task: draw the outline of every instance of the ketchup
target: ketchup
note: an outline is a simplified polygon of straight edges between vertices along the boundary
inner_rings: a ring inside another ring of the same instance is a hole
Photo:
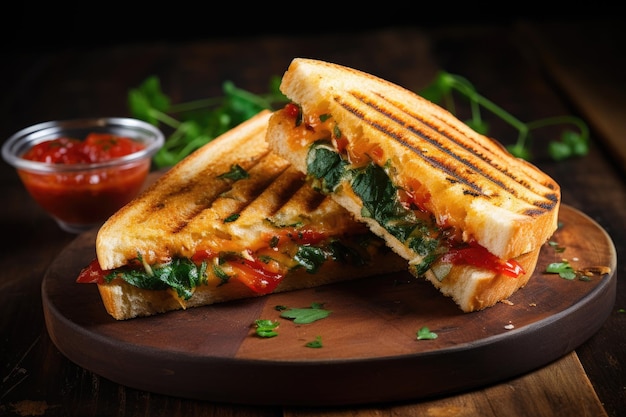
[[[31,196],[54,217],[68,224],[94,224],[105,220],[139,193],[150,168],[150,158],[143,160],[135,161],[113,167],[105,167],[95,170],[76,170],[64,172],[37,172],[17,170]],[[108,161],[143,149],[145,145],[126,137],[122,137],[107,133],[91,133],[83,140],[66,137],[60,137],[37,144],[27,151],[21,158],[57,165],[84,164]]]
[[[35,161],[56,164],[67,164],[103,162],[131,154],[145,148],[143,144],[126,137],[122,137],[109,133],[91,133],[83,140],[67,137],[61,137],[39,143],[28,150],[21,158]]]

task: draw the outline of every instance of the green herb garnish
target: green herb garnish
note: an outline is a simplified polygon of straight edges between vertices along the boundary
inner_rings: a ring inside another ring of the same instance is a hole
[[[577,274],[571,265],[566,261],[562,261],[564,262],[559,262],[551,263],[547,266],[546,271],[548,273],[552,273],[559,274],[560,277],[568,280],[572,280],[576,278]]]
[[[228,223],[236,221],[240,216],[240,214],[238,213],[234,213],[228,216],[224,219],[224,223]]]
[[[247,171],[239,165],[237,164],[233,164],[235,165],[232,165],[229,171],[218,176],[218,178],[229,179],[237,181],[238,180],[249,178],[249,175]]]
[[[326,318],[330,315],[331,311],[322,308],[324,304],[317,303],[313,303],[311,307],[305,308],[291,308],[281,311],[283,312],[279,315],[284,318],[292,319],[294,323],[299,324],[308,324],[318,320]]]
[[[556,251],[554,252],[560,253],[564,252],[566,248],[559,245],[558,242],[553,241],[549,241],[548,244]]]
[[[435,339],[439,336],[435,333],[431,332],[429,328],[424,326],[425,327],[420,328],[416,334],[417,340],[430,340]]]
[[[305,347],[312,348],[322,348],[323,346],[321,336],[317,335],[314,341],[307,342],[305,345]]]
[[[279,322],[266,319],[259,319],[255,321],[256,333],[259,337],[268,338],[274,337],[278,335],[275,329],[279,326]]]
[[[433,102],[441,105],[454,114],[455,108],[453,94],[454,90],[464,96],[469,101],[471,114],[471,118],[464,122],[476,132],[487,135],[490,126],[482,119],[481,108],[486,109],[518,131],[518,137],[516,143],[506,147],[514,156],[528,160],[532,159],[530,147],[531,132],[548,126],[569,125],[577,130],[564,130],[559,141],[549,141],[548,146],[548,153],[552,159],[559,161],[570,158],[584,156],[589,152],[589,129],[586,123],[578,117],[572,116],[557,116],[524,123],[491,101],[479,94],[471,83],[466,79],[458,75],[451,74],[445,71],[440,71],[432,83],[420,91],[420,95]]]

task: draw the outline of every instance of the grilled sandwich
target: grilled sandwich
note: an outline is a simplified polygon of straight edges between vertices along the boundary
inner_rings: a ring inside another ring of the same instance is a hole
[[[329,197],[319,193],[305,183],[305,176],[286,161],[269,150],[265,137],[270,111],[265,111],[209,143],[172,168],[137,198],[117,212],[99,229],[96,239],[96,259],[82,270],[77,282],[97,284],[105,308],[110,315],[120,320],[279,292],[316,286],[406,269],[404,260],[387,248],[383,241]]]
[[[367,73],[331,63],[311,59],[295,58],[282,78],[281,90],[292,102],[271,117],[266,137],[271,149],[305,174],[312,187],[331,197],[386,241],[389,247],[405,259],[412,274],[427,279],[466,312],[481,310],[507,298],[527,283],[535,268],[541,247],[556,230],[560,200],[560,187],[555,181],[532,164],[513,156],[498,142],[474,131],[446,110],[408,90]]]

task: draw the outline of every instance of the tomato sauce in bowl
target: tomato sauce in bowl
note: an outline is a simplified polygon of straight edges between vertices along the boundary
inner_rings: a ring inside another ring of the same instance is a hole
[[[151,158],[165,141],[160,131],[151,125],[135,119],[114,118],[110,119],[95,119],[61,122],[48,122],[25,129],[10,138],[3,147],[3,157],[14,166],[25,187],[35,201],[55,219],[61,228],[69,232],[79,233],[100,224],[131,200],[139,193],[151,168]]]

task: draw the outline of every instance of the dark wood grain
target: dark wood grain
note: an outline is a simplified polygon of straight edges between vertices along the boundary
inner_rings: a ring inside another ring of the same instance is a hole
[[[320,408],[287,408],[284,416],[297,417],[312,417],[322,415],[326,417],[378,417],[382,415],[415,416],[474,416],[489,417],[534,415],[539,416],[569,415],[602,417],[606,415],[603,411],[600,403],[575,354],[571,353],[537,371],[478,390],[464,392],[454,396],[425,400],[418,403],[393,403],[380,406],[353,408],[326,408],[320,413]],[[573,375],[580,375],[580,378],[567,378]],[[579,404],[576,408],[571,404]]]
[[[626,107],[623,101],[624,87],[625,83],[622,79],[622,65],[615,65],[615,51],[626,42],[626,34],[621,23],[590,19],[587,21],[556,25],[547,24],[520,28],[536,48],[537,54],[545,64],[554,83],[560,87],[570,98],[573,107],[585,115],[588,121],[598,134],[596,140],[609,151],[610,161],[626,172],[626,120],[623,116]],[[580,31],[587,33],[588,42],[565,42],[566,38]]]

